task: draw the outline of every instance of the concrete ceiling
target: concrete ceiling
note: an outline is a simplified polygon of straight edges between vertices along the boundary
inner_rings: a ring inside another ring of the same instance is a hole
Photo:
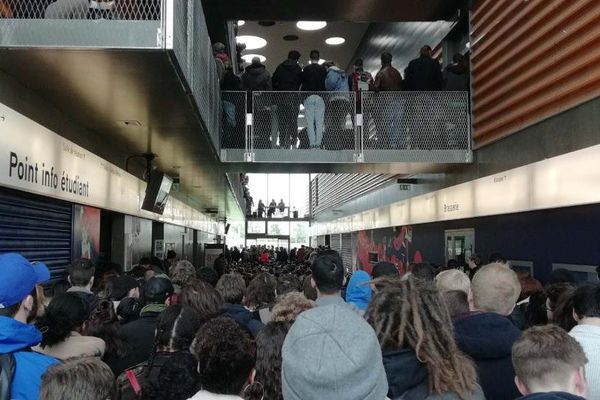
[[[304,31],[297,28],[295,22],[277,22],[272,26],[262,26],[256,21],[246,21],[246,23],[238,29],[238,35],[252,35],[261,37],[267,40],[267,46],[261,49],[253,50],[247,50],[242,54],[258,54],[263,55],[267,58],[266,65],[269,71],[273,72],[278,64],[285,60],[290,50],[297,50],[302,54],[301,63],[305,65],[308,64],[310,50],[315,49],[319,50],[323,59],[334,61],[343,68],[350,64],[357,48],[361,42],[369,24],[363,23],[331,22],[323,29],[315,31]],[[342,37],[347,40],[344,44],[335,46],[325,44],[325,39],[332,37]],[[287,35],[296,35],[299,39],[295,41],[287,41],[282,38]]]

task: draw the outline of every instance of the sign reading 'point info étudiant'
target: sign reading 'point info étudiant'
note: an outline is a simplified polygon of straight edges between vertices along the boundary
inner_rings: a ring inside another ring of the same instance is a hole
[[[174,198],[169,199],[163,215],[154,214],[140,209],[145,193],[145,182],[51,131],[8,107],[0,103],[0,174],[0,185],[67,201],[115,211],[127,214],[189,227],[211,233],[218,233],[218,224],[205,215]]]

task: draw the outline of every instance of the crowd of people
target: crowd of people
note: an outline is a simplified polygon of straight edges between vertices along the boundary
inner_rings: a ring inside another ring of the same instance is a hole
[[[258,57],[253,58],[240,76],[236,76],[231,65],[225,69],[221,82],[224,110],[224,147],[238,148],[244,147],[244,138],[239,134],[240,122],[236,116],[243,113],[232,91],[247,91],[247,112],[253,112],[253,124],[255,128],[254,148],[279,148],[324,149],[335,150],[352,148],[354,141],[355,112],[362,112],[367,125],[367,139],[371,145],[387,148],[406,148],[418,145],[415,135],[419,126],[407,116],[415,114],[417,108],[428,109],[433,113],[432,92],[441,91],[469,91],[469,75],[468,60],[461,54],[454,55],[453,60],[442,72],[440,63],[432,57],[431,46],[423,46],[417,59],[412,60],[404,71],[404,76],[392,64],[393,58],[390,53],[382,53],[381,58],[381,68],[374,77],[364,69],[363,59],[355,59],[353,72],[347,73],[332,61],[323,61],[318,50],[310,51],[310,63],[303,67],[300,62],[301,54],[294,50],[290,51],[287,59],[277,66],[272,76]],[[365,107],[362,94],[365,90],[379,93],[405,91],[420,92],[420,96],[407,104],[406,99],[395,96],[386,97],[379,100],[372,96]],[[298,116],[303,109],[306,128],[299,129]],[[275,91],[277,95],[263,96],[255,93]],[[218,53],[214,51],[219,65]],[[349,93],[354,93],[354,101]]]
[[[567,271],[555,271],[545,287],[527,274],[513,271],[501,255],[495,254],[485,266],[473,255],[465,273],[452,263],[438,270],[426,263],[413,264],[402,277],[397,267],[387,261],[350,274],[336,250],[300,248],[288,254],[285,249],[255,248],[226,250],[212,265],[199,268],[169,252],[166,260],[144,258],[131,270],[123,274],[117,265],[81,259],[71,263],[66,280],[48,284],[50,272],[43,263],[32,263],[14,252],[0,256],[0,399],[132,399],[361,400],[408,399],[571,400],[600,398],[600,285],[577,285]]]

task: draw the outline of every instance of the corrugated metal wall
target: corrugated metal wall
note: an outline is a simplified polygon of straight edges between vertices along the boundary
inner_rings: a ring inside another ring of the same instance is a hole
[[[390,182],[399,175],[389,174],[318,174],[311,182],[312,204],[312,215],[316,216],[323,211],[340,205],[351,200],[376,189]]]
[[[50,269],[53,277],[61,276],[71,260],[72,230],[72,207],[70,203],[4,188],[0,188],[0,253],[13,252],[19,253],[31,261],[40,261],[46,263]]]
[[[600,95],[600,0],[477,0],[471,15],[472,77],[474,138],[475,146],[479,147],[497,140]]]

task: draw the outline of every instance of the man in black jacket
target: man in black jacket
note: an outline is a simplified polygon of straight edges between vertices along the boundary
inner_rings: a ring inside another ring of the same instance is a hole
[[[426,45],[421,48],[420,53],[420,57],[411,61],[405,71],[405,89],[411,91],[438,91],[442,89],[443,83],[443,77],[440,65],[437,60],[432,58],[432,50],[430,46]]]
[[[148,359],[154,347],[154,340],[157,321],[159,316],[167,307],[167,301],[174,292],[173,286],[169,279],[158,277],[153,277],[148,281],[144,287],[144,293],[145,307],[141,310],[139,319],[122,326],[121,333],[128,340],[127,367],[132,367]]]
[[[272,129],[271,116],[271,111],[261,102],[257,102],[257,107],[253,107],[253,92],[272,91],[272,86],[271,75],[266,69],[265,65],[263,65],[258,57],[254,57],[250,65],[246,67],[241,79],[243,88],[247,93],[247,112],[254,112],[254,118],[255,126],[259,129],[256,129],[255,147],[260,148],[269,148],[269,138]]]
[[[300,54],[297,50],[291,50],[288,55],[288,59],[286,60],[277,67],[273,75],[272,82],[273,90],[288,93],[282,93],[278,95],[276,100],[279,128],[279,145],[284,149],[288,149],[296,146],[298,121],[299,101],[299,94],[294,92],[298,92],[300,88],[302,80],[302,70],[299,64]]]
[[[487,400],[504,400],[516,398],[520,395],[514,382],[515,373],[511,357],[513,344],[520,338],[522,332],[506,317],[512,313],[521,290],[520,283],[515,273],[504,264],[496,263],[485,266],[475,275],[471,285],[472,295],[472,312],[455,316],[454,322],[456,341],[460,349],[474,360],[477,366],[480,384]]]

